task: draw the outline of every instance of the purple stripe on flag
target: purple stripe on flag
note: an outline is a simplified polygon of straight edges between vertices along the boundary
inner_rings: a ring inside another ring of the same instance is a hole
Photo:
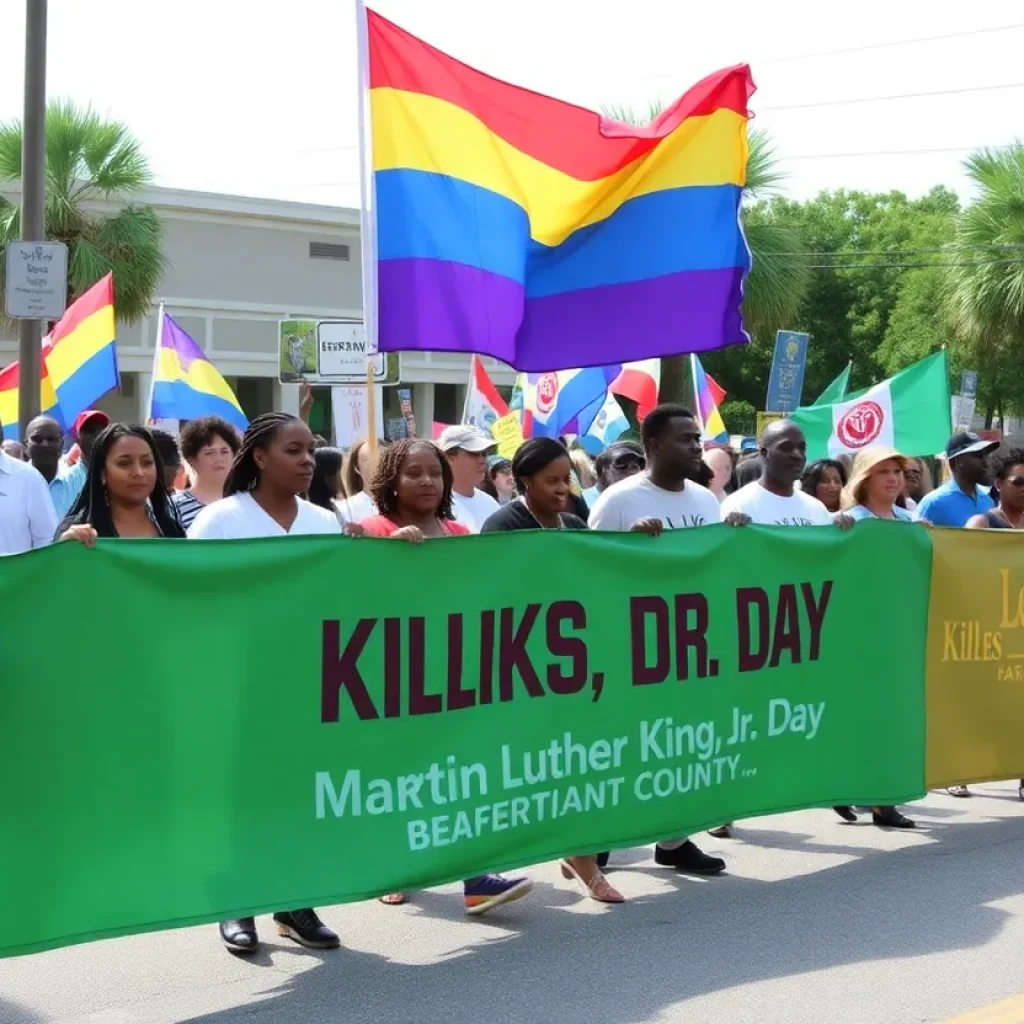
[[[523,286],[504,276],[456,263],[417,258],[380,261],[378,268],[380,350],[386,351],[419,350],[476,353],[495,357],[523,372],[540,372],[610,364],[691,352],[704,352],[747,341],[740,313],[744,268],[687,271],[637,282],[599,287],[526,300]]]
[[[165,313],[160,338],[161,348],[172,350],[176,352],[183,372],[187,373],[190,365],[194,360],[207,361],[206,357],[199,346],[170,316]]]

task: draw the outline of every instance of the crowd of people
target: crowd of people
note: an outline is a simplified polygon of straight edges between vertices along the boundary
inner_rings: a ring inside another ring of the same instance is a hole
[[[805,436],[794,422],[780,419],[766,426],[756,451],[740,460],[727,448],[704,449],[699,422],[685,407],[664,403],[645,416],[640,441],[622,440],[609,445],[594,461],[562,439],[536,438],[525,441],[511,460],[495,455],[495,440],[472,426],[447,426],[436,442],[413,438],[378,447],[362,441],[344,453],[317,440],[302,418],[282,413],[260,415],[241,436],[230,423],[212,416],[184,423],[177,438],[159,430],[116,422],[95,409],[79,416],[67,440],[59,423],[42,415],[27,425],[24,445],[0,438],[0,554],[14,555],[61,540],[92,546],[101,538],[232,539],[318,534],[379,537],[412,543],[511,530],[609,530],[650,534],[717,524],[850,528],[864,518],[974,529],[1024,529],[1024,449],[999,450],[1000,444],[963,431],[950,438],[944,455],[949,481],[934,487],[929,462],[886,448],[866,448],[853,459],[823,459],[807,465]],[[528,894],[529,878],[487,874],[464,880],[463,899],[469,914],[480,914]],[[611,851],[566,855],[560,870],[594,900],[612,905],[625,899],[604,875]],[[674,870],[712,876],[725,870],[724,859],[704,853],[689,836],[672,836],[655,845],[655,861]],[[340,941],[311,907],[274,914],[278,932],[312,948],[334,948]],[[245,954],[259,948],[256,922],[250,918],[221,922],[220,936],[228,949]],[[879,827],[913,828],[915,823],[894,807],[868,808]],[[835,807],[844,820],[857,820],[857,808]],[[382,894],[381,903],[401,904],[405,893]],[[732,823],[724,823],[711,834],[728,838]],[[954,786],[951,795],[969,796],[967,786]]]

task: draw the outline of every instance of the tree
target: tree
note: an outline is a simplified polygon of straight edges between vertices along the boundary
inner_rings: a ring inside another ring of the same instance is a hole
[[[748,211],[744,219],[745,234],[753,257],[753,266],[746,282],[743,303],[745,327],[755,341],[755,348],[764,348],[777,329],[789,326],[800,305],[810,277],[804,259],[789,254],[800,252],[800,238],[790,226],[766,220]],[[744,205],[775,193],[785,180],[779,169],[773,145],[764,131],[748,131],[749,152],[744,193]],[[679,401],[692,394],[688,355],[663,358],[660,399],[664,401]],[[730,381],[745,358],[745,345],[701,355],[702,362],[710,372]],[[618,106],[606,108],[607,116],[624,123],[642,125],[652,120],[662,111],[662,104],[654,100],[642,116],[629,107]]]
[[[972,153],[964,163],[977,195],[960,220],[956,238],[956,257],[949,269],[949,295],[947,308],[953,328],[979,373],[979,398],[986,407],[989,423],[994,412],[1000,415],[1024,410],[1024,221],[1024,144],[1019,142],[999,150],[985,149]]]
[[[48,240],[65,242],[69,249],[68,302],[72,301],[110,271],[114,273],[117,314],[122,321],[133,322],[148,314],[166,262],[162,252],[163,229],[153,207],[127,204],[110,214],[96,208],[97,201],[121,202],[153,183],[148,161],[128,128],[119,122],[103,120],[94,110],[79,108],[69,101],[56,100],[49,104],[46,117],[46,186],[45,233]],[[19,120],[0,125],[0,183],[10,183],[21,178],[22,128]],[[0,196],[0,251],[20,236],[20,208]],[[4,270],[0,261],[0,282]]]

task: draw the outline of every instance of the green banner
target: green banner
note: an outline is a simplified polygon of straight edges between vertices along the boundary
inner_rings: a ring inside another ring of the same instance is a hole
[[[841,803],[899,803],[924,792],[924,641],[931,552],[927,532],[866,522],[852,531],[713,527],[649,536],[536,532],[429,541],[418,547],[389,541],[306,538],[244,542],[103,542],[93,551],[71,542],[0,561],[3,642],[0,876],[8,881],[0,923],[0,955],[289,907],[330,904],[669,837],[754,814]]]

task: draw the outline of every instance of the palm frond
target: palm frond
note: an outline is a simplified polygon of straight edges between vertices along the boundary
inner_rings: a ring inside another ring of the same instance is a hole
[[[128,205],[112,216],[97,215],[89,209],[88,202],[96,198],[122,200],[135,195],[153,182],[149,164],[138,141],[123,123],[104,119],[94,109],[79,107],[69,100],[55,99],[47,107],[45,235],[69,245],[69,298],[75,298],[107,273],[114,271],[118,318],[131,323],[147,314],[166,264],[162,251],[163,234],[161,222],[152,208]],[[22,133],[19,121],[0,125],[0,181],[20,178]],[[0,199],[0,244],[18,237],[20,219],[18,208]]]

